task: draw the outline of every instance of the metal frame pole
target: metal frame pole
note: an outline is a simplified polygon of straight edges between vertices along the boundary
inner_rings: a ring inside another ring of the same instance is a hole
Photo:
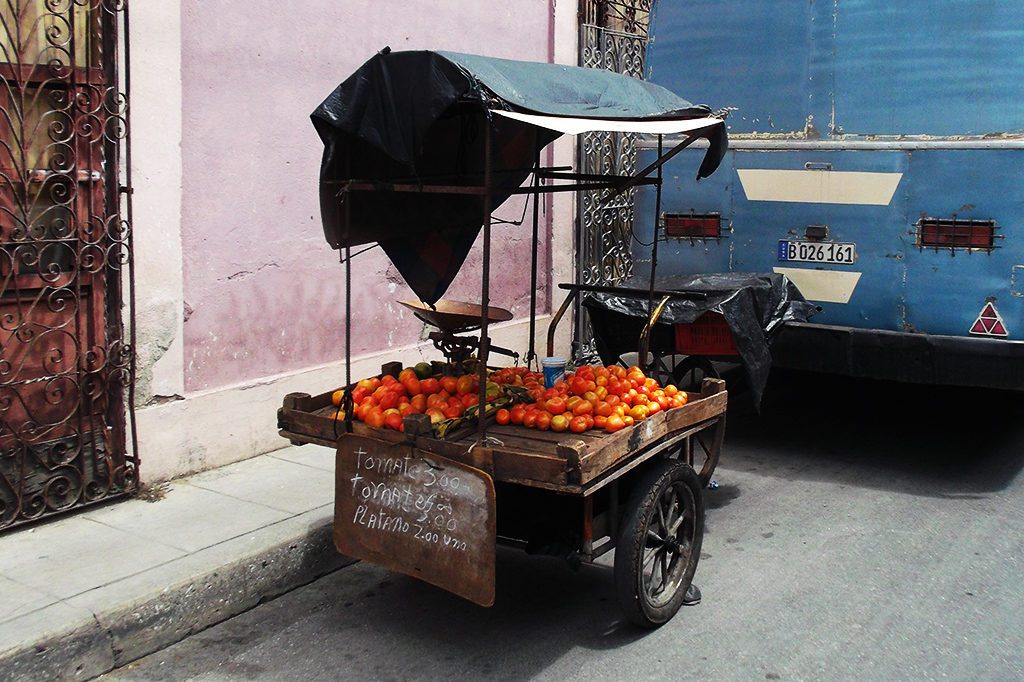
[[[478,435],[481,445],[486,435],[486,402],[487,362],[489,355],[489,294],[491,221],[490,220],[492,189],[492,137],[491,122],[487,120],[484,127],[484,171],[483,224],[481,306],[481,318],[480,341],[478,355],[479,396],[478,409]]]
[[[654,310],[654,297],[657,262],[659,230],[661,211],[662,186],[663,174],[663,164],[658,164],[657,169],[655,212],[653,224],[652,253],[650,272],[648,302],[648,324],[653,325],[652,317]],[[646,371],[649,367],[647,353],[643,351],[643,357],[639,357],[639,366]],[[658,157],[661,158],[663,153],[663,136],[658,134]]]
[[[531,362],[536,360],[535,344],[536,326],[537,283],[538,265],[539,206],[540,192],[536,191],[533,195],[533,207],[531,280],[529,348],[525,360],[528,368]],[[541,181],[539,176],[540,164],[540,150],[537,146],[537,134],[535,130],[535,157],[533,186],[535,190],[539,190]]]

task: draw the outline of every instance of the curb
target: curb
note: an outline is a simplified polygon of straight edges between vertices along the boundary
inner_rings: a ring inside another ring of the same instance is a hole
[[[260,602],[280,595],[356,561],[336,553],[331,536],[331,518],[329,513],[297,524],[294,518],[196,554],[191,563],[132,578],[141,591],[119,582],[100,589],[89,600],[61,602],[14,621],[17,628],[17,643],[0,642],[0,680],[88,680],[181,641],[191,635],[257,606]],[[110,608],[90,607],[89,601],[108,604]],[[54,620],[65,624],[54,628]]]

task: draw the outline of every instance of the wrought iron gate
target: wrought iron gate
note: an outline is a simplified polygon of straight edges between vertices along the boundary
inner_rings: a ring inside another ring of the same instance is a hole
[[[131,412],[134,365],[131,324],[133,299],[129,177],[127,47],[118,36],[127,35],[127,0],[0,0],[0,459],[0,529],[129,492],[138,484],[134,443]]]
[[[654,0],[580,0],[580,66],[605,69],[643,79],[650,13]],[[634,190],[630,190],[606,205],[600,205],[599,200],[604,192],[583,192],[578,203],[577,278],[582,284],[612,284],[620,282],[632,274],[631,244],[633,221]],[[630,174],[636,171],[636,134],[596,132],[583,135],[579,147],[580,168],[583,173]],[[584,310],[577,305],[576,314],[577,325],[576,352],[577,357],[596,356]]]

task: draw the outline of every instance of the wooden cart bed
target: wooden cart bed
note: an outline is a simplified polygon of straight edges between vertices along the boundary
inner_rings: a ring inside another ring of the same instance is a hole
[[[707,379],[700,393],[690,393],[689,402],[682,407],[660,412],[632,426],[611,434],[593,430],[581,433],[543,431],[511,425],[490,425],[487,430],[487,447],[473,447],[477,439],[476,431],[454,440],[441,440],[433,437],[370,427],[358,421],[353,423],[353,433],[396,443],[412,443],[418,448],[485,470],[497,481],[513,483],[578,495],[590,494],[606,483],[611,477],[628,471],[667,446],[702,430],[726,411],[727,397],[724,381]],[[334,448],[346,425],[332,418],[337,409],[331,404],[331,391],[315,396],[301,393],[288,394],[278,413],[279,433],[294,444],[314,443]]]

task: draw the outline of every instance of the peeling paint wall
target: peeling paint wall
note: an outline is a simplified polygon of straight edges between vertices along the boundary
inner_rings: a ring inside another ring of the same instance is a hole
[[[322,148],[307,116],[342,79],[379,49],[444,49],[539,61],[549,60],[553,3],[548,0],[511,0],[503,4],[380,0],[290,3],[286,12],[273,0],[205,2],[182,0],[182,242],[184,269],[184,371],[186,392],[202,391],[338,360],[343,351],[344,270],[322,236],[315,182]],[[394,301],[412,296],[381,251],[374,249],[354,259],[354,355],[405,346],[422,339],[422,326]],[[500,225],[493,229],[492,303],[512,309],[518,318],[529,310],[529,226]],[[479,249],[475,250],[447,296],[470,301],[479,299]],[[523,199],[513,199],[496,215],[517,221],[523,212]],[[541,310],[546,308],[548,276],[541,272]]]

